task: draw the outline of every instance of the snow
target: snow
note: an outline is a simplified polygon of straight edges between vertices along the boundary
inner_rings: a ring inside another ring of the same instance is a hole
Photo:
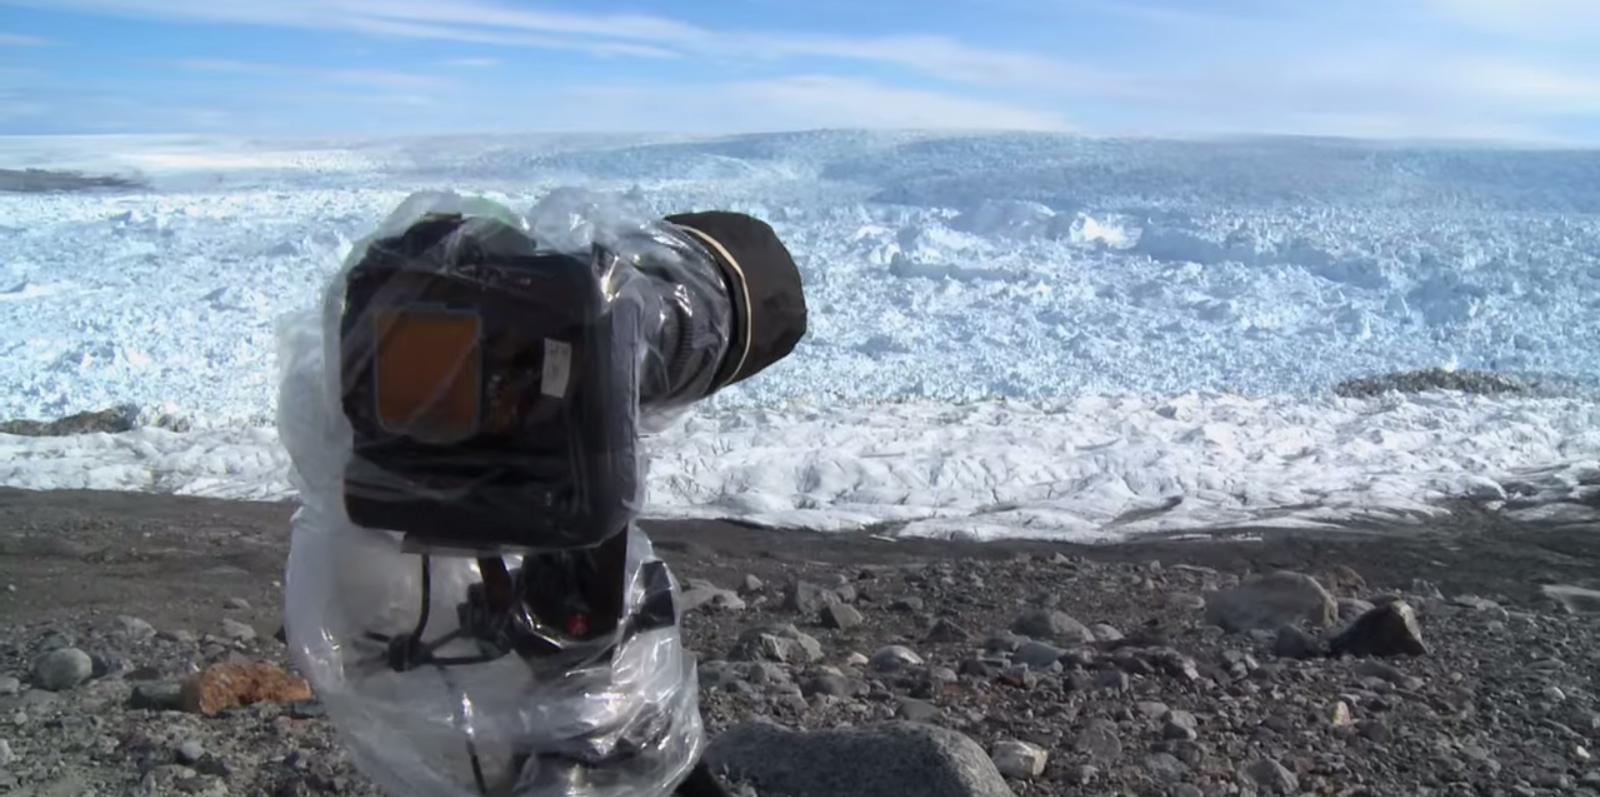
[[[310,303],[348,246],[414,190],[451,188],[525,206],[561,184],[637,193],[663,212],[721,206],[770,219],[796,254],[806,278],[812,330],[793,356],[759,377],[704,402],[686,422],[653,441],[649,512],[656,517],[736,517],[753,524],[930,536],[1104,540],[1233,524],[1318,524],[1358,518],[1425,520],[1467,500],[1492,509],[1568,517],[1600,481],[1600,178],[1600,152],[1457,150],[1309,140],[1202,142],[1124,141],[1063,136],[886,134],[840,131],[707,139],[561,136],[287,142],[158,138],[0,140],[0,163],[142,174],[153,187],[134,192],[0,196],[0,418],[46,418],[129,403],[190,421],[188,433],[156,428],[64,438],[0,437],[0,484],[40,489],[97,488],[274,500],[291,496],[273,422],[277,319]],[[1343,399],[1332,386],[1348,378],[1439,366],[1484,369],[1541,381],[1541,391],[1505,398],[1438,393]]]

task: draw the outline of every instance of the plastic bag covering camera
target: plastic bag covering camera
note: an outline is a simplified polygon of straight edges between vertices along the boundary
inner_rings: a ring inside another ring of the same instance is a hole
[[[358,766],[395,797],[451,797],[483,794],[626,797],[669,794],[698,757],[704,744],[694,667],[674,622],[640,623],[679,589],[632,520],[643,501],[643,464],[624,497],[628,521],[607,543],[617,552],[623,589],[614,629],[546,658],[490,643],[472,610],[490,576],[485,562],[501,562],[513,570],[543,555],[535,540],[492,552],[479,543],[466,552],[408,545],[401,531],[352,523],[347,505],[355,433],[345,408],[348,347],[346,292],[351,269],[369,260],[373,243],[391,241],[430,217],[451,215],[519,231],[543,250],[590,258],[600,271],[604,313],[631,307],[641,321],[636,416],[628,419],[639,432],[659,428],[708,391],[729,337],[726,287],[701,252],[638,209],[578,192],[554,193],[524,217],[492,202],[449,194],[414,195],[352,251],[328,288],[322,306],[293,315],[280,328],[279,425],[301,506],[294,516],[286,585],[286,627],[292,656],[323,701]],[[397,667],[395,641],[435,645],[425,666]],[[564,633],[522,613],[515,630],[561,644]],[[398,491],[427,487],[369,469],[364,478],[390,478]]]

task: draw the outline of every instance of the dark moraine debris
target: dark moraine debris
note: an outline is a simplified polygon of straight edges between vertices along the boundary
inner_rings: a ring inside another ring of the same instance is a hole
[[[0,421],[0,434],[36,437],[55,437],[99,433],[119,433],[131,431],[142,426],[140,409],[133,405],[121,405],[109,408],[76,413],[51,421],[24,419]],[[189,431],[191,425],[185,420],[163,415],[149,424],[177,432]]]
[[[136,428],[139,411],[137,407],[124,405],[101,410],[76,413],[51,421],[27,419],[0,421],[0,433],[23,436],[43,437],[66,436],[99,432],[114,433],[126,432]]]
[[[116,189],[141,189],[148,188],[147,184],[135,179],[112,175],[89,175],[74,171],[50,170],[33,168],[23,169],[10,169],[0,168],[0,191],[23,193],[42,193]]]
[[[1403,393],[1417,393],[1440,390],[1489,395],[1527,392],[1529,386],[1517,380],[1494,372],[1436,368],[1345,380],[1334,387],[1335,395],[1348,398],[1369,398],[1392,392]]]

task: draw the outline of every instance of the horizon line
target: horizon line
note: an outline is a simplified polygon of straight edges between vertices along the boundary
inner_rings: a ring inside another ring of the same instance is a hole
[[[879,127],[827,126],[823,127],[741,131],[595,130],[591,131],[545,130],[534,128],[496,128],[383,133],[253,134],[224,132],[66,133],[20,134],[0,133],[0,141],[98,140],[149,141],[184,139],[199,141],[245,141],[262,144],[405,141],[438,138],[530,136],[567,139],[634,137],[687,140],[718,140],[793,135],[850,133],[855,134],[982,137],[1027,136],[1045,138],[1141,142],[1235,143],[1255,141],[1295,141],[1445,148],[1529,149],[1582,151],[1600,150],[1600,143],[1576,140],[1462,137],[1368,136],[1242,130],[1229,132],[1051,130],[1027,128],[957,127]]]

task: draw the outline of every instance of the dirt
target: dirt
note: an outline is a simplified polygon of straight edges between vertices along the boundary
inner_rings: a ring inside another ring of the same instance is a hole
[[[1089,546],[1036,542],[951,542],[752,528],[725,522],[646,522],[644,527],[678,576],[741,589],[749,607],[690,609],[682,619],[685,642],[701,661],[700,709],[715,746],[753,717],[818,732],[916,716],[969,736],[982,752],[1025,741],[1048,757],[1048,766],[999,790],[1023,797],[1064,797],[1081,794],[1240,795],[1271,792],[1262,780],[1295,780],[1292,792],[1334,795],[1600,794],[1600,773],[1589,751],[1600,745],[1593,617],[1568,615],[1540,592],[1545,582],[1600,587],[1600,526],[1514,523],[1479,509],[1460,507],[1447,521],[1313,531],[1226,529],[1195,539],[1152,536],[1129,543]],[[370,797],[381,792],[352,762],[319,704],[264,704],[207,718],[147,705],[160,690],[202,667],[242,658],[290,669],[287,647],[277,642],[291,506],[124,493],[7,491],[0,489],[0,683],[0,712],[16,726],[0,736],[0,791],[26,795],[85,793],[325,794]],[[1275,569],[1314,574],[1343,598],[1415,602],[1428,652],[1387,661],[1279,652],[1274,635],[1222,634],[1185,599]],[[993,648],[1030,608],[1059,607],[1098,629],[1094,644],[1062,642],[1055,664],[1034,671]],[[41,691],[34,668],[44,651],[72,644],[103,673],[64,692]],[[753,629],[809,636],[821,660],[748,661],[736,651]],[[857,618],[846,624],[796,602],[796,584],[844,585]],[[806,773],[781,766],[773,773],[728,773],[744,795],[779,795],[807,789],[782,780]],[[896,676],[859,665],[898,648],[926,661]],[[854,761],[865,779],[888,762]],[[756,763],[784,759],[782,746],[756,756]]]
[[[805,563],[867,565],[955,559],[1001,559],[1054,551],[1098,561],[1161,561],[1257,572],[1278,569],[1320,571],[1339,563],[1378,583],[1402,584],[1424,578],[1450,594],[1468,593],[1524,602],[1537,600],[1541,583],[1567,583],[1600,588],[1600,525],[1515,523],[1464,506],[1446,521],[1388,526],[1369,524],[1336,531],[1281,530],[1240,528],[1214,531],[1201,540],[1153,536],[1122,544],[1078,545],[1042,542],[969,542],[905,539],[890,541],[867,534],[758,529],[727,522],[643,522],[643,527],[680,578],[703,578],[730,585],[747,574],[778,582]],[[0,489],[0,608],[0,623],[23,624],[95,614],[134,614],[162,627],[210,628],[221,620],[227,600],[242,597],[254,607],[252,621],[264,635],[276,631],[292,504],[232,501],[129,493]]]

